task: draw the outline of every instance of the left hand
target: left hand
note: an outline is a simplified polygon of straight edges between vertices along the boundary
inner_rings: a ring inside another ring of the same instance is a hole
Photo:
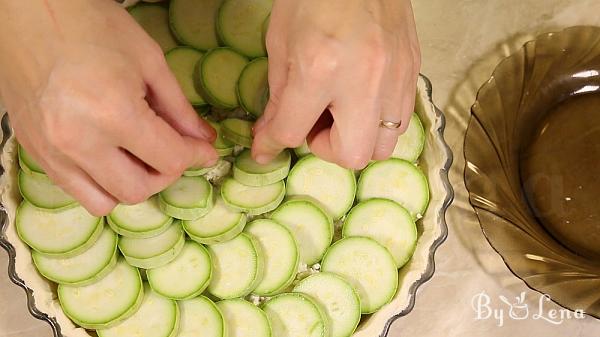
[[[267,163],[284,148],[300,146],[307,138],[312,152],[324,159],[349,168],[361,169],[372,159],[384,159],[390,156],[399,136],[407,127],[414,108],[417,79],[420,67],[420,52],[410,0],[275,0],[266,39],[269,61],[270,100],[261,119],[255,125],[253,156],[260,163]],[[380,120],[403,123],[397,130],[380,127]],[[327,109],[331,114],[332,120],[323,114]]]

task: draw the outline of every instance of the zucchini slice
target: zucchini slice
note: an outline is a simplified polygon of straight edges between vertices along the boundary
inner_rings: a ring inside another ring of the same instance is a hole
[[[338,241],[329,248],[322,262],[321,270],[325,272],[331,272],[340,276],[349,281],[359,295],[361,306],[361,313],[366,314],[373,313],[391,301],[396,292],[398,285],[398,272],[394,259],[387,249],[370,238],[362,237],[350,237]]]
[[[223,0],[170,0],[169,13],[171,31],[181,43],[204,51],[218,47],[219,43],[216,28],[216,22],[217,14]]]
[[[160,296],[154,292],[145,284],[144,291],[144,296],[141,305],[135,314],[110,328],[96,330],[99,337],[130,337],[134,336],[155,337],[176,337],[179,327],[179,319],[180,313],[176,302]]]
[[[227,178],[221,186],[221,196],[226,205],[232,209],[237,211],[244,212],[250,215],[258,215],[272,211],[281,203],[285,196],[285,185],[283,181],[279,181],[273,184],[259,187],[248,186],[240,183],[232,178]]]
[[[226,242],[208,246],[209,251],[213,265],[213,276],[207,291],[214,296],[221,299],[229,299],[243,297],[249,294],[254,290],[261,280],[263,275],[263,260],[258,242],[252,237],[244,233],[242,233],[235,238]]]
[[[273,336],[282,337],[326,337],[330,336],[329,325],[330,324],[323,308],[313,300],[310,296],[300,293],[285,293],[276,296],[264,303],[262,307],[271,323]]]
[[[264,311],[252,304],[242,299],[231,299],[229,300],[224,300],[216,303],[217,307],[221,310],[227,327],[228,336],[271,337],[271,327],[268,319]]]
[[[23,147],[19,143],[18,148],[18,155],[19,165],[21,169],[29,173],[34,172],[38,173],[45,174],[45,172],[41,166],[27,153]]]
[[[314,264],[320,261],[333,240],[334,228],[332,218],[320,207],[315,203],[308,199],[294,198],[286,201],[273,212],[270,217],[274,220],[288,228],[293,235],[298,244],[301,263],[308,265]]]
[[[78,255],[67,258],[54,257],[42,254],[32,250],[32,255],[33,261],[38,271],[46,278],[56,283],[77,286],[82,286],[90,284],[102,278],[110,272],[116,264],[117,258],[117,247],[118,237],[110,228],[106,227],[103,231],[98,240],[89,249]]]
[[[265,57],[261,57],[253,60],[245,66],[239,78],[237,86],[237,90],[240,106],[248,113],[258,118],[262,115],[268,101],[269,97],[268,72],[268,59]]]
[[[104,222],[102,217],[96,217],[88,213],[86,209],[80,206],[56,212],[49,212],[37,208],[27,201],[23,201],[17,209],[16,214],[16,227],[18,234],[22,241],[38,252],[43,254],[61,257],[71,257],[79,254],[85,251],[95,243],[103,232]]]
[[[392,200],[398,203],[408,210],[414,218],[420,218],[424,213],[427,208],[429,201],[429,188],[427,180],[422,171],[412,163],[401,159],[392,158],[390,159],[371,163],[368,167],[363,170],[359,178],[357,196],[358,200],[362,201],[373,198],[383,198]]]
[[[203,296],[200,296],[195,298],[179,302],[181,318],[180,328],[178,337],[226,337],[227,335],[225,324],[222,313],[211,300]]]
[[[129,265],[125,260],[119,259],[115,267],[108,275],[96,282],[86,286],[77,287],[68,285],[60,284],[58,288],[59,301],[64,312],[73,322],[86,329],[104,329],[113,326],[120,321],[129,318],[137,311],[141,304],[144,296],[144,289],[138,269]]]
[[[205,175],[212,170],[221,166],[225,164],[223,159],[221,157],[213,167],[192,167],[183,172],[183,176],[193,177],[196,176],[201,176]]]
[[[107,217],[107,221],[111,228],[117,233],[123,236],[133,238],[150,238],[160,234],[167,230],[173,222],[173,218],[163,213],[160,209],[157,196],[154,196],[143,202],[135,205],[130,205],[118,204]]]
[[[158,43],[164,54],[177,46],[177,42],[171,32],[169,25],[169,16],[168,9],[161,5],[157,4],[140,3],[128,9],[130,14],[150,36],[152,38]]]
[[[298,245],[291,232],[284,226],[272,220],[266,219],[260,219],[252,221],[246,228],[245,232],[254,237],[258,243],[264,259],[264,271],[262,280],[252,293],[262,296],[271,296],[279,293],[285,290],[294,280],[298,271],[299,259]]]
[[[227,45],[247,56],[253,58],[262,56],[266,56],[266,50],[263,41],[263,24],[266,18],[269,14],[272,6],[272,0],[225,0],[222,5],[219,11],[217,21],[217,31],[222,41]]]
[[[291,158],[290,152],[288,150],[284,150],[269,163],[264,165],[258,163],[252,159],[250,150],[247,149],[237,156],[233,165],[233,177],[239,182],[245,185],[252,186],[263,186],[273,184],[286,178],[290,170]]]
[[[251,148],[253,139],[253,134],[252,130],[254,123],[250,121],[234,118],[229,118],[221,121],[221,128],[224,138],[234,143],[242,146],[247,148]]]
[[[386,248],[387,248],[394,258],[397,268],[399,268],[406,264],[412,256],[417,242],[417,227],[412,217],[408,211],[395,202],[387,199],[382,199],[374,198],[362,202],[356,205],[350,212],[345,219],[342,232],[344,237],[362,236],[371,238]]]
[[[187,241],[184,245],[182,251],[174,260],[163,266],[156,268],[147,270],[147,278],[150,285],[154,291],[164,297],[176,300],[183,300],[192,298],[197,296],[203,292],[209,284],[212,274],[211,260],[208,251],[203,246],[192,241]]]
[[[174,221],[166,231],[154,237],[146,238],[132,238],[122,237],[118,245],[121,252],[129,264],[137,267],[146,269],[153,268],[157,268],[170,262],[176,258],[180,253],[185,242],[185,235],[182,229],[179,221]]]
[[[408,127],[404,134],[399,136],[395,148],[391,157],[405,160],[411,162],[416,162],[421,154],[425,143],[425,135],[423,126],[417,114],[413,113]]]
[[[183,220],[193,220],[203,216],[209,212],[213,206],[213,187],[203,176],[195,176],[191,177],[183,176],[174,183],[164,190],[159,193],[159,202],[161,210],[165,213],[175,218]]]
[[[226,206],[221,197],[218,197],[214,207],[204,216],[198,219],[189,221],[183,221],[183,228],[193,240],[203,244],[214,244],[228,241],[234,238],[242,232],[246,223],[247,218],[245,214],[240,212],[231,210]]]
[[[207,51],[197,64],[194,73],[194,81],[196,89],[210,105],[220,108],[227,109],[233,109],[239,106],[236,89],[238,80],[242,71],[248,62],[246,57],[229,48],[224,47],[220,47]]]
[[[294,292],[298,292],[306,294],[310,296],[323,308],[328,317],[331,324],[331,337],[350,337],[358,326],[361,318],[361,311],[360,300],[355,290],[349,282],[334,274],[325,272],[321,272],[310,276],[303,280],[295,287]]]
[[[319,202],[330,215],[336,220],[342,217],[351,208],[354,201],[356,186],[356,179],[353,171],[323,160],[313,155],[307,155],[298,161],[289,174],[287,181],[287,196],[307,196],[312,198]]]
[[[189,47],[177,47],[172,49],[165,54],[166,62],[176,78],[185,96],[192,106],[201,106],[206,105],[206,103],[200,94],[198,94],[194,86],[193,74],[196,64],[204,54],[200,51]]]
[[[18,177],[18,187],[23,198],[38,208],[50,211],[59,211],[75,207],[78,205],[77,201],[58,186],[53,183],[48,177],[43,174],[35,172],[28,172],[24,170],[19,170]]]
[[[217,134],[216,140],[213,145],[218,155],[222,157],[231,155],[233,154],[234,146],[235,144],[223,137],[223,133],[221,127],[219,123],[209,121],[209,123],[215,130]]]

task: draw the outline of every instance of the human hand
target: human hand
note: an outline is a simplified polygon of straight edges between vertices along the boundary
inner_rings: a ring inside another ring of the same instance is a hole
[[[384,159],[390,156],[399,136],[407,127],[414,108],[417,79],[420,67],[420,53],[411,5],[409,0],[275,0],[266,39],[269,61],[270,100],[261,119],[256,124],[252,154],[259,163],[268,162],[284,148],[300,146],[307,137],[312,152],[329,161],[351,168],[360,169],[372,159]],[[397,130],[380,127],[380,120],[403,123]],[[331,115],[323,114],[328,109]]]
[[[215,131],[199,118],[187,101],[165,62],[161,49],[124,10],[111,0],[89,0],[85,1],[58,0],[34,2],[0,1],[0,18],[5,24],[0,34],[3,50],[0,56],[0,94],[8,110],[17,140],[44,169],[51,179],[95,215],[105,215],[119,202],[131,204],[140,202],[169,185],[189,166],[211,166],[218,157],[210,143],[215,139]]]

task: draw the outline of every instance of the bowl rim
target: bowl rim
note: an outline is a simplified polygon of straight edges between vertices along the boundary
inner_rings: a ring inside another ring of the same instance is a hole
[[[462,154],[465,160],[465,164],[463,172],[463,178],[468,194],[469,203],[477,217],[480,228],[486,240],[490,246],[502,260],[504,264],[513,275],[520,280],[531,290],[543,295],[549,295],[531,285],[526,279],[517,273],[500,250],[496,246],[491,238],[484,228],[478,209],[473,202],[474,196],[467,183],[468,169],[468,160],[466,152],[467,136],[473,124],[478,118],[473,111],[479,103],[481,95],[493,85],[493,81],[504,65],[521,55],[529,45],[534,44],[538,41],[556,35],[567,34],[572,31],[586,29],[597,30],[600,36],[600,26],[586,25],[576,25],[557,30],[552,30],[539,34],[527,41],[518,49],[509,55],[503,58],[496,66],[487,80],[477,89],[476,98],[469,111],[470,113],[463,141],[463,149]],[[548,298],[554,303],[565,309],[572,311],[579,310],[571,308],[566,304],[552,296]],[[600,320],[600,314],[584,312],[585,314]]]
[[[454,198],[454,191],[449,180],[449,173],[453,160],[453,154],[444,137],[444,132],[446,125],[446,119],[444,114],[433,102],[432,95],[433,91],[431,81],[425,76],[420,73],[420,79],[424,81],[425,87],[426,104],[430,104],[433,109],[437,123],[431,127],[438,127],[433,130],[441,146],[440,151],[443,158],[443,164],[437,172],[446,193],[436,216],[436,222],[440,228],[439,233],[429,248],[427,264],[419,279],[412,283],[408,292],[408,304],[403,310],[388,318],[379,337],[387,337],[392,325],[396,320],[409,314],[415,306],[417,289],[431,279],[435,271],[435,253],[448,236],[448,228],[446,220],[446,212]],[[28,310],[34,318],[47,322],[51,328],[54,337],[62,337],[61,328],[55,317],[51,317],[37,308],[32,289],[28,287],[24,280],[20,278],[16,272],[15,264],[16,260],[16,252],[14,247],[8,240],[6,233],[9,223],[9,218],[4,205],[0,202],[0,246],[8,252],[8,274],[11,281],[26,292]],[[8,114],[4,114],[0,122],[2,137],[0,145],[0,153],[4,150],[6,143],[12,135],[12,130],[9,124]],[[0,176],[4,174],[5,168],[0,164]]]

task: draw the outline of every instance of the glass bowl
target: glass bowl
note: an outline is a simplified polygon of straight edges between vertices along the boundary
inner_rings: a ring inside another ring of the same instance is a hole
[[[491,77],[479,91],[466,134],[464,152],[466,161],[465,182],[484,233],[492,247],[499,253],[510,270],[531,288],[545,294],[560,305],[572,310],[580,310],[600,318],[600,198],[600,180],[596,176],[600,162],[600,27],[572,27],[559,32],[541,35],[524,45],[522,49],[500,63]]]
[[[445,118],[441,111],[433,104],[431,82],[422,75],[418,83],[416,110],[422,120],[426,133],[426,144],[419,163],[429,180],[431,193],[431,198],[428,210],[418,222],[418,242],[412,260],[399,271],[399,289],[393,301],[377,312],[364,317],[353,337],[387,336],[392,323],[398,318],[408,314],[413,308],[417,289],[432,277],[434,272],[434,256],[437,249],[447,236],[447,228],[445,218],[446,211],[453,199],[453,191],[448,180],[448,173],[452,160],[452,155],[443,137]],[[17,165],[16,144],[6,114],[2,120],[3,137],[0,149],[2,153],[0,186],[2,193],[2,206],[0,214],[0,245],[9,252],[9,275],[12,281],[24,289],[27,295],[29,310],[33,316],[49,323],[55,336],[84,337],[95,335],[90,332],[76,327],[64,314],[57,299],[55,285],[45,280],[38,274],[33,265],[29,248],[18,239],[14,224],[15,209],[21,199],[16,182]]]

